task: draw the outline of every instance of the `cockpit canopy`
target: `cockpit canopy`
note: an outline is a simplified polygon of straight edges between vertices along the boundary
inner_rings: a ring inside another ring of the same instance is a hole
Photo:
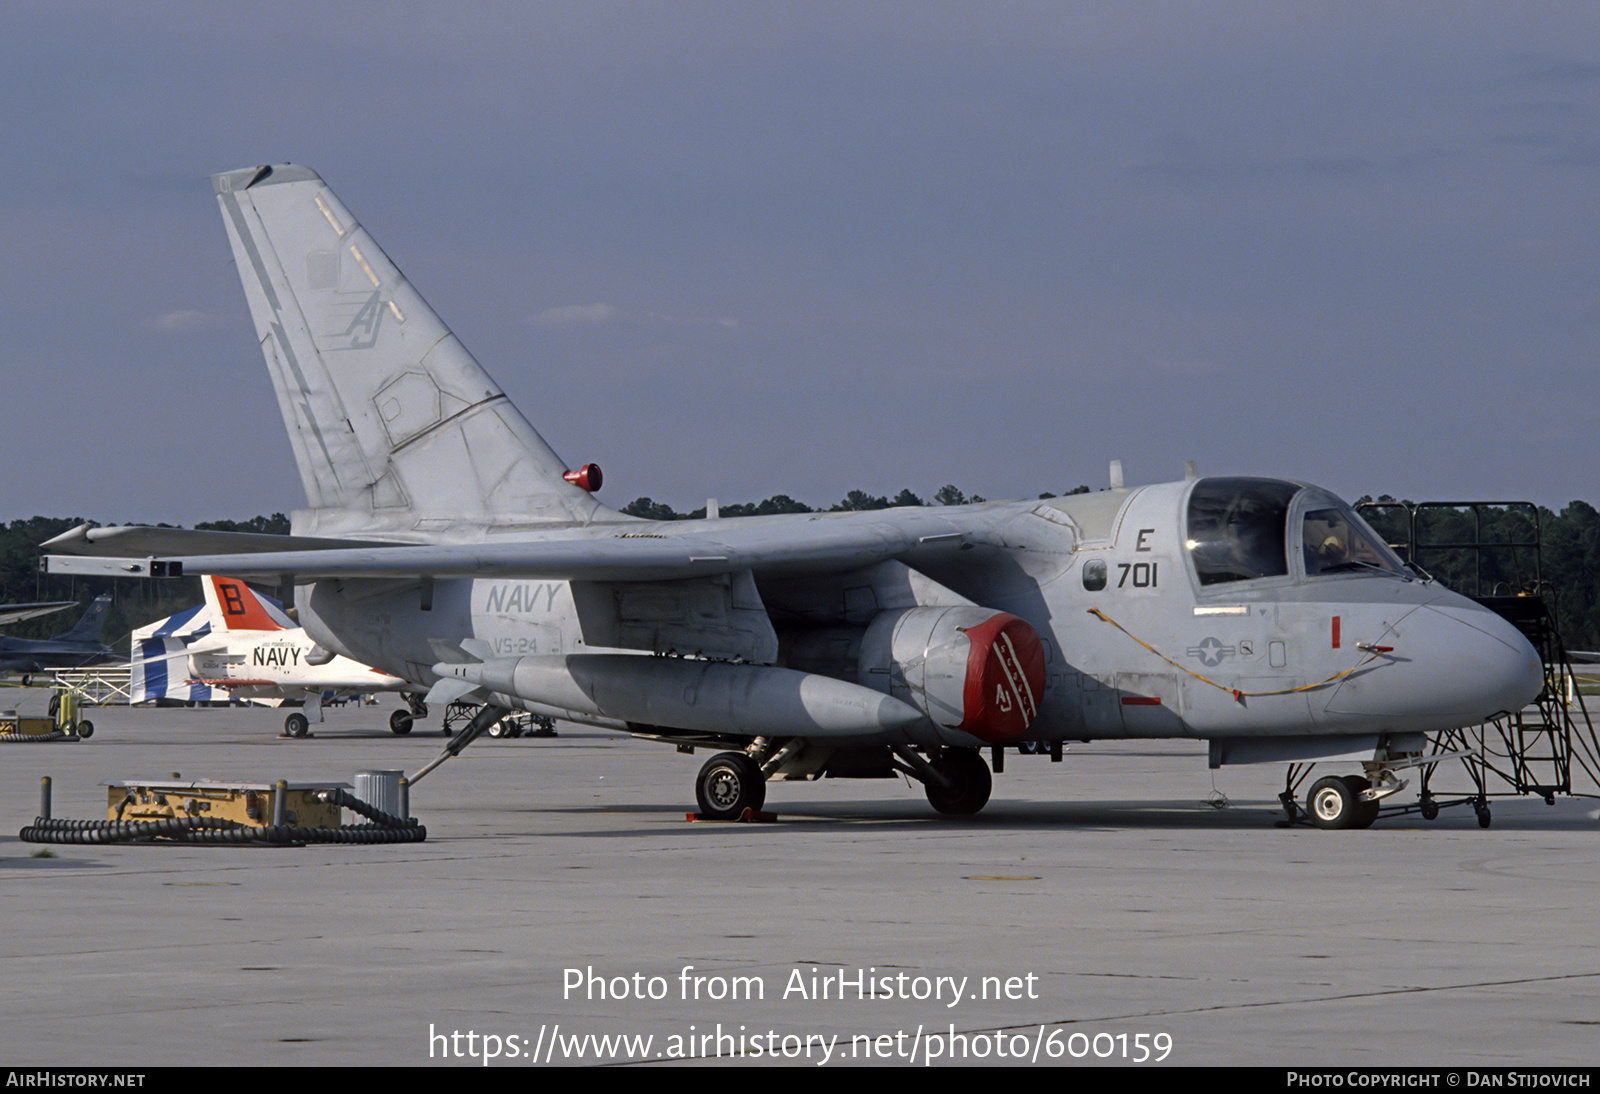
[[[1275,480],[1248,478],[1207,478],[1195,483],[1187,508],[1186,544],[1201,586],[1276,577],[1316,577],[1343,573],[1376,571],[1408,577],[1404,564],[1345,502],[1319,488]]]

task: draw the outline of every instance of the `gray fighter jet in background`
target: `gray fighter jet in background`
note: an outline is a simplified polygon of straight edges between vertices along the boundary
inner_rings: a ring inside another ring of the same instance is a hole
[[[57,602],[35,602],[0,605],[0,626],[3,626],[63,610],[74,605],[76,601],[61,601]]]
[[[138,528],[99,529],[51,548],[123,556],[119,561],[53,557],[50,568],[83,573],[220,574],[294,585],[300,621],[321,646],[430,689],[427,701],[484,704],[452,749],[514,709],[719,751],[701,770],[695,790],[703,813],[730,818],[763,804],[767,779],[906,774],[922,782],[937,811],[970,815],[985,806],[993,783],[981,750],[1108,738],[1189,738],[1209,741],[1211,764],[1337,758],[1361,763],[1362,774],[1324,777],[1310,790],[1309,811],[1325,828],[1369,825],[1430,733],[1482,721],[1533,701],[1544,681],[1539,656],[1500,616],[1410,571],[1342,500],[1315,486],[1267,478],[1207,478],[1038,501],[669,522],[636,521],[597,502],[598,467],[569,470],[314,172],[284,164],[217,174],[214,187],[308,498],[288,538],[219,553],[217,534],[192,550],[149,550]]]
[[[125,661],[126,657],[102,643],[102,634],[111,598],[108,594],[97,597],[73,628],[50,639],[34,640],[0,636],[0,675],[22,675],[26,681],[31,676],[49,669],[76,669],[110,662]],[[52,604],[14,605],[0,610],[24,613],[4,621],[9,622],[57,610],[71,602]]]

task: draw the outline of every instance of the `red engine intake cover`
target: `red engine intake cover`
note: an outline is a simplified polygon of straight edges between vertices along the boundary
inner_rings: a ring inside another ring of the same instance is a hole
[[[1044,692],[1046,659],[1042,644],[1034,628],[1022,618],[1000,612],[982,623],[962,629],[970,643],[963,700],[965,718],[958,728],[991,744],[1006,744],[1020,737],[1039,714],[1039,701]]]

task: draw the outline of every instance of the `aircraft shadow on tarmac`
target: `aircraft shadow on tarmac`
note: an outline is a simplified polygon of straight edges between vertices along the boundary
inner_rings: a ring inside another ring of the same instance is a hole
[[[1031,801],[996,799],[982,817],[952,819],[929,814],[920,800],[864,803],[856,798],[786,803],[771,811],[776,820],[732,828],[730,821],[701,825],[707,832],[748,833],[767,831],[775,834],[798,827],[813,833],[818,824],[948,834],[977,831],[1074,829],[1204,831],[1276,829],[1301,832],[1319,839],[1381,839],[1385,833],[1480,832],[1475,816],[1469,807],[1447,808],[1432,822],[1414,813],[1383,817],[1367,832],[1324,833],[1308,824],[1285,827],[1283,811],[1275,801],[1254,800],[1217,805],[1198,799],[1126,801]],[[1493,830],[1529,832],[1593,828],[1600,817],[1600,805],[1593,800],[1559,802],[1551,808],[1536,799],[1510,799],[1494,802]],[[632,815],[641,818],[677,818],[689,812],[680,804],[611,803],[588,806],[524,807],[513,811],[525,815]],[[597,830],[591,834],[603,837],[632,837],[659,829],[653,823],[647,828]]]

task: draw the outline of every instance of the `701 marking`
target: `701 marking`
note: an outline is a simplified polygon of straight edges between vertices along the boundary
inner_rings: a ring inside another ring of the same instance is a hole
[[[1117,587],[1150,588],[1156,587],[1158,583],[1157,563],[1149,562],[1127,563],[1118,563],[1120,574]]]

